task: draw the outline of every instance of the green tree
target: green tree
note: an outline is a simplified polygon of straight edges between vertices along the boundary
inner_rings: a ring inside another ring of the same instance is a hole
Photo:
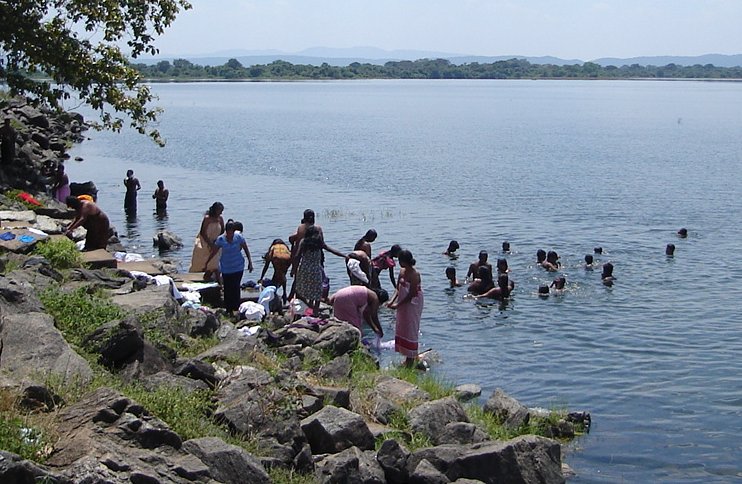
[[[185,0],[0,0],[0,80],[7,82],[11,94],[25,96],[31,100],[59,109],[62,101],[75,93],[78,98],[92,107],[100,114],[100,121],[95,127],[119,131],[127,117],[132,128],[149,135],[158,143],[162,143],[159,133],[150,126],[156,120],[160,110],[151,106],[154,97],[146,86],[140,84],[139,72],[128,62],[142,54],[157,54],[153,42],[174,20],[179,12],[191,8],[189,2]]]

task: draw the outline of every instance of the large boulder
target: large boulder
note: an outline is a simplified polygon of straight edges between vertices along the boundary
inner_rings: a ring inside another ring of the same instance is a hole
[[[317,464],[316,473],[316,482],[321,483],[366,484],[386,484],[384,471],[376,460],[372,451],[363,451],[356,447],[351,447],[336,454],[328,455]]]
[[[388,483],[391,484],[406,484],[409,480],[409,473],[406,466],[409,455],[409,451],[395,440],[390,439],[383,442],[377,453],[377,460],[383,469]]]
[[[183,449],[199,458],[209,468],[212,478],[219,482],[230,484],[252,483],[257,484],[267,484],[271,482],[267,472],[258,459],[239,447],[228,444],[218,438],[209,437],[186,441],[183,445]]]
[[[453,397],[446,397],[446,398],[424,403],[410,410],[408,414],[411,429],[426,436],[435,444],[440,443],[440,439],[447,424],[457,422],[469,422],[466,413],[460,402]]]
[[[40,482],[47,482],[57,484],[63,484],[72,483],[72,481],[56,475],[32,462],[23,459],[19,456],[10,452],[0,450],[0,482],[8,484],[30,484]]]
[[[313,347],[321,351],[324,351],[334,357],[348,353],[356,349],[360,343],[361,337],[360,331],[352,325],[347,323],[335,320],[334,322],[329,323],[322,328],[320,333],[314,342]]]
[[[43,312],[43,307],[36,294],[36,288],[29,279],[28,277],[24,277],[17,273],[23,271],[15,271],[7,277],[0,278],[0,308],[5,308],[10,313],[20,313]]]
[[[511,429],[517,429],[528,424],[530,417],[530,410],[515,399],[507,395],[502,389],[497,388],[488,400],[483,407],[484,411],[492,414],[497,418],[507,427]]]
[[[169,231],[158,231],[153,238],[153,245],[157,247],[161,251],[165,251],[173,249],[182,247],[183,245],[182,239],[178,236]]]
[[[91,351],[100,354],[100,363],[109,368],[120,368],[134,359],[143,349],[144,341],[139,323],[136,317],[131,316],[118,321],[111,321],[97,328],[94,332],[87,336],[83,344]]]
[[[117,295],[112,298],[112,302],[120,306],[126,310],[138,314],[142,314],[159,310],[164,310],[166,315],[178,314],[179,305],[172,296],[168,285],[158,286],[150,285],[143,290],[121,295]]]
[[[63,336],[54,326],[53,319],[48,314],[37,312],[21,314],[5,314],[0,325],[0,339],[3,343],[0,365],[0,369],[5,372],[17,381],[39,374],[53,373],[60,376],[66,381],[89,381],[92,377],[92,371],[88,363],[69,346]]]
[[[308,440],[314,454],[331,453],[337,453],[354,446],[364,450],[370,450],[374,448],[374,436],[361,416],[345,409],[332,406],[327,406],[318,412],[302,420],[301,427]]]
[[[560,484],[565,482],[561,466],[561,452],[560,445],[555,441],[542,437],[530,435],[515,438],[505,442],[491,442],[474,448],[451,463],[446,473],[451,480],[462,478],[474,479],[493,484],[502,482],[515,483],[531,483]]]

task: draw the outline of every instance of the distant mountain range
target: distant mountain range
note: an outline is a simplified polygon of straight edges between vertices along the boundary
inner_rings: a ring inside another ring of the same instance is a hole
[[[324,63],[334,66],[346,66],[355,62],[382,65],[390,61],[397,61],[440,58],[449,60],[452,64],[489,63],[516,58],[526,60],[532,64],[542,64],[565,65],[583,64],[585,60],[575,59],[565,59],[549,56],[540,57],[516,55],[488,56],[475,56],[462,54],[416,50],[395,50],[389,51],[373,47],[336,48],[315,47],[295,53],[288,53],[275,50],[252,51],[248,50],[233,50],[216,52],[209,55],[182,55],[162,56],[136,59],[138,63],[153,64],[163,60],[185,59],[195,64],[216,66],[225,64],[229,59],[237,59],[244,67],[259,64],[268,64],[277,60],[281,60],[295,64],[320,65]],[[618,67],[632,64],[660,66],[671,64],[685,66],[713,64],[718,67],[731,67],[742,66],[742,54],[729,55],[719,54],[707,54],[698,56],[653,56],[622,58],[600,58],[589,61],[604,66],[613,65]]]

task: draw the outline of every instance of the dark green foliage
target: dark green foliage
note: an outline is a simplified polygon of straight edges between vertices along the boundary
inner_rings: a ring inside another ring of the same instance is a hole
[[[710,65],[679,66],[672,63],[666,66],[641,66],[637,64],[622,67],[610,66],[603,67],[592,62],[561,66],[546,64],[534,64],[522,59],[513,59],[489,63],[454,64],[444,59],[422,59],[414,61],[393,61],[383,65],[352,63],[346,67],[331,66],[325,63],[319,66],[296,64],[278,60],[266,65],[242,66],[235,58],[220,66],[200,66],[180,58],[171,64],[166,60],[154,65],[137,64],[133,66],[146,78],[182,80],[193,79],[264,80],[273,79],[630,79],[634,78],[679,79],[701,78],[706,79],[742,79],[742,67],[723,68]]]

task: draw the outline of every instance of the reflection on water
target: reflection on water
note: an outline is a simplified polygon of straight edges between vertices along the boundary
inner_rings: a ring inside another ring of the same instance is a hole
[[[125,237],[130,240],[136,240],[140,235],[137,213],[135,209],[130,209],[125,212],[125,227],[126,233]]]

